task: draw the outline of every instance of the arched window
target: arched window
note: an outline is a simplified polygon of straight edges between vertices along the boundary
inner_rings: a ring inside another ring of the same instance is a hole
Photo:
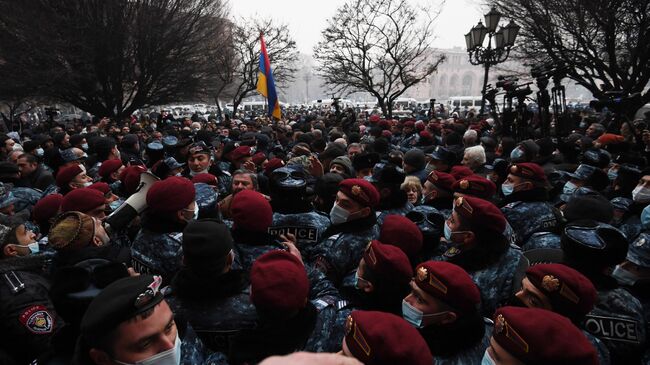
[[[463,76],[462,81],[462,94],[468,96],[472,95],[473,90],[473,81],[474,83],[473,76],[469,73],[467,73]]]

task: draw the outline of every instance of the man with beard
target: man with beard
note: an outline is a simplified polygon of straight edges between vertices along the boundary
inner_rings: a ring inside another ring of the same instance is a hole
[[[402,308],[402,315],[410,324],[417,328],[427,343],[434,357],[434,364],[478,364],[481,360],[485,350],[489,345],[489,340],[491,333],[480,313],[480,296],[479,289],[468,274],[459,266],[445,262],[428,261],[417,266],[415,276],[411,282],[411,293],[403,299]]]

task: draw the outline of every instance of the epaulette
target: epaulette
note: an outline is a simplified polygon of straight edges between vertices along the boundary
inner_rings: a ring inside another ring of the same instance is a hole
[[[25,285],[14,271],[9,271],[2,274],[3,278],[5,282],[8,286],[12,293],[16,294],[19,293],[25,289]]]

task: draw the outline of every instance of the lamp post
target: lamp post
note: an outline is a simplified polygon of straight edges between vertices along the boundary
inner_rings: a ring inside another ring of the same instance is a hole
[[[485,106],[485,97],[489,70],[490,66],[503,62],[508,58],[510,50],[514,46],[515,40],[518,34],[520,27],[511,20],[506,26],[502,26],[497,30],[498,24],[502,15],[493,7],[485,16],[485,26],[481,21],[475,26],[465,35],[465,39],[470,63],[473,65],[484,65],[485,70],[480,113],[483,113]],[[488,36],[487,45],[484,46],[485,37]]]

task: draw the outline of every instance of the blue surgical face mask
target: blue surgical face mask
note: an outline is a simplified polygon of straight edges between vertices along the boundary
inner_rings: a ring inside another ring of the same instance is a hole
[[[640,218],[641,223],[644,229],[646,229],[650,228],[650,205],[647,205],[642,211]]]
[[[503,194],[506,196],[508,196],[512,194],[514,190],[514,185],[508,184],[504,184],[501,186]]]
[[[614,181],[618,176],[618,170],[616,169],[610,168],[607,174],[610,181]]]
[[[444,227],[444,236],[447,241],[451,241],[452,232],[451,229],[446,221],[445,220]]]
[[[441,316],[445,314],[446,312],[435,313],[431,314],[425,314],[421,311],[411,305],[405,300],[403,298],[402,305],[402,314],[404,319],[412,325],[417,328],[424,328],[423,321],[424,318],[432,318]]]
[[[577,188],[577,187],[573,182],[569,181],[567,182],[566,182],[563,188],[563,194],[571,195],[574,193]]]
[[[36,156],[41,157],[44,155],[44,149],[42,148],[37,148],[35,151]]]
[[[111,211],[114,211],[121,206],[122,202],[123,201],[118,200],[112,201],[114,202],[109,203],[109,208],[110,206]]]
[[[520,147],[513,149],[510,155],[510,157],[511,161],[515,161],[520,159],[524,156],[524,152]]]
[[[89,145],[86,143],[85,143],[81,145],[82,150],[87,151],[89,149]]]
[[[484,355],[482,359],[481,365],[496,365],[495,361],[493,360],[489,354],[488,350],[486,348]]]
[[[330,212],[330,219],[332,224],[335,225],[341,224],[346,222],[350,214],[346,209],[342,208],[337,204],[335,203],[332,208]]]

